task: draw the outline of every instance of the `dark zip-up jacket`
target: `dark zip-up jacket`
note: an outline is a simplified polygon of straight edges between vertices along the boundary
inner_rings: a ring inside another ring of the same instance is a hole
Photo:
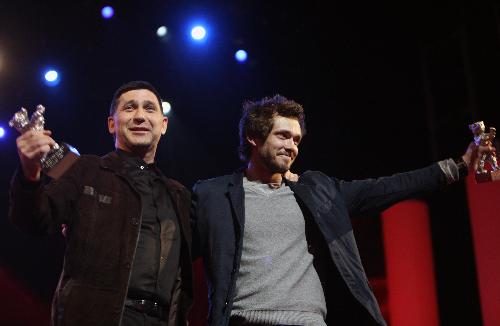
[[[10,218],[15,225],[25,232],[39,234],[52,234],[60,232],[62,223],[68,225],[67,244],[64,260],[63,270],[53,299],[52,312],[52,325],[119,325],[123,311],[133,261],[138,240],[142,216],[140,195],[127,180],[122,160],[115,151],[103,157],[83,155],[60,179],[34,184],[25,181],[18,171],[12,181],[10,195]],[[164,183],[178,217],[181,233],[181,256],[170,307],[166,307],[169,326],[186,325],[186,317],[192,301],[191,236],[189,221],[190,192],[177,181],[162,177]],[[161,224],[161,236],[164,236],[166,225]]]

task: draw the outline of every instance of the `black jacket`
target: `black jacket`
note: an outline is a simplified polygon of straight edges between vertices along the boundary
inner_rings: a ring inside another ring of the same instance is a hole
[[[435,190],[446,184],[446,177],[437,163],[426,168],[382,178],[346,182],[327,176],[320,172],[308,171],[301,175],[298,182],[287,182],[294,193],[306,219],[306,236],[310,246],[310,250],[315,258],[315,265],[324,289],[328,308],[327,324],[331,321],[336,321],[336,313],[338,306],[350,301],[357,307],[353,312],[367,315],[371,323],[386,325],[364,271],[354,237],[350,216],[384,209],[394,203],[418,194]],[[236,277],[242,253],[242,244],[245,222],[244,191],[242,184],[243,173],[240,171],[233,174],[198,182],[193,189],[192,219],[193,235],[204,261],[209,289],[209,325],[227,325],[232,307],[235,290]]]
[[[119,325],[127,292],[131,269],[141,225],[141,205],[140,196],[126,179],[122,160],[114,151],[101,158],[96,156],[84,155],[59,179],[37,187],[22,181],[21,177],[18,173],[13,178],[10,195],[10,217],[13,223],[25,232],[32,233],[61,233],[61,224],[67,224],[69,228],[63,268],[58,286],[55,292],[52,308],[52,325]],[[187,313],[192,301],[191,234],[189,219],[190,192],[177,182],[163,177],[164,184],[172,200],[181,230],[181,258],[168,315],[169,325],[185,325]]]

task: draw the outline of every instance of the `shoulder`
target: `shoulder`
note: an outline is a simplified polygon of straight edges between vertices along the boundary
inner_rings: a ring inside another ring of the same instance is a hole
[[[337,179],[333,177],[331,177],[320,171],[315,171],[309,170],[301,174],[298,182],[300,183],[313,184],[335,184],[337,183]]]
[[[76,162],[74,162],[68,170],[63,175],[59,180],[64,180],[70,178],[81,178],[86,175],[95,174],[99,169],[101,158],[96,155],[92,155],[84,154],[79,157]]]
[[[220,190],[223,189],[227,189],[228,184],[234,182],[232,181],[236,178],[234,174],[227,174],[229,175],[225,175],[207,179],[197,181],[193,187],[193,192],[214,191]]]
[[[97,155],[89,154],[84,154],[83,156],[82,154],[79,160],[79,164],[86,165],[92,165],[99,166],[103,159],[104,158]]]

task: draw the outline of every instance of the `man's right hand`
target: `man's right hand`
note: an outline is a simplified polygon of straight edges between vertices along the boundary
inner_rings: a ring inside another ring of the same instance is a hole
[[[40,159],[50,151],[51,147],[57,143],[50,137],[51,133],[49,130],[35,131],[31,131],[27,131],[16,139],[17,148],[24,176],[29,180],[34,181],[38,181],[40,178],[41,170]]]

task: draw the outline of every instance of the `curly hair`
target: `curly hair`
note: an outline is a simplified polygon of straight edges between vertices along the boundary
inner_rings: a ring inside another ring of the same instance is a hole
[[[238,151],[240,159],[245,162],[249,160],[251,152],[251,148],[246,137],[254,137],[265,140],[273,128],[274,117],[279,116],[296,119],[300,124],[302,135],[306,134],[305,125],[305,115],[304,113],[303,106],[278,94],[272,97],[266,97],[258,101],[244,101],[242,116],[239,123],[239,131],[240,141]]]

